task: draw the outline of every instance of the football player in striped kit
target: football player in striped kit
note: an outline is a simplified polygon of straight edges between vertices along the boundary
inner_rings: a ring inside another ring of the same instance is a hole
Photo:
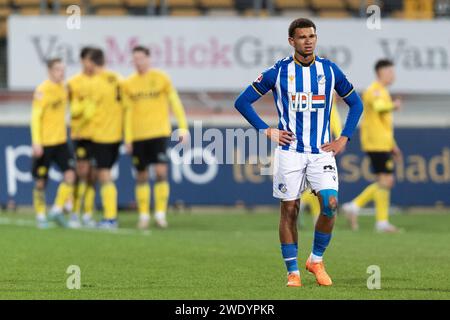
[[[336,64],[313,53],[317,43],[316,25],[310,20],[302,18],[293,21],[289,27],[289,43],[295,50],[294,54],[276,62],[274,66],[264,72],[240,94],[235,103],[235,108],[256,128],[280,145],[274,150],[273,195],[280,200],[281,211],[279,229],[282,255],[288,272],[288,286],[297,287],[302,285],[297,261],[298,245],[297,222],[301,192],[309,186],[320,199],[321,213],[316,223],[312,251],[306,263],[306,269],[314,274],[319,285],[329,286],[333,282],[325,270],[322,257],[330,241],[338,203],[338,176],[335,155],[343,151],[346,144],[355,130],[363,109],[362,101],[344,74]],[[332,142],[330,131],[330,115],[333,101],[333,89],[349,105],[349,112],[340,137]],[[270,128],[257,114],[251,105],[269,91],[272,91],[279,118],[278,128]]]

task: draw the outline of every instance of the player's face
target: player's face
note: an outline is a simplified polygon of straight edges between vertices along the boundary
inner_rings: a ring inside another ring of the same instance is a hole
[[[64,81],[65,73],[65,67],[63,63],[61,62],[57,62],[50,68],[49,73],[50,78],[55,82],[60,83]]]
[[[294,37],[289,37],[289,41],[290,45],[294,48],[296,52],[305,57],[313,54],[316,46],[317,40],[317,36],[313,27],[308,28],[296,28],[295,31]]]
[[[138,72],[145,72],[150,66],[150,57],[145,54],[145,53],[138,51],[137,51],[133,53],[133,58],[132,56],[134,66]]]
[[[390,67],[386,67],[379,69],[378,74],[378,76],[381,82],[387,85],[390,85],[394,83],[395,79],[395,71],[394,66],[388,66]]]
[[[81,59],[81,63],[82,67],[84,73],[89,74],[95,73],[94,72],[95,68],[95,64],[89,59],[87,58],[83,58],[85,59]]]

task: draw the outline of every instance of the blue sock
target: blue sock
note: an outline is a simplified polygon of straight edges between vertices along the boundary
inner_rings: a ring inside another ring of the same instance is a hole
[[[281,244],[281,249],[283,258],[286,265],[287,270],[290,274],[290,272],[299,271],[297,260],[298,247],[297,243],[293,243],[289,244]]]
[[[312,252],[315,256],[322,257],[330,241],[331,237],[331,233],[329,234],[324,233],[317,231],[315,231],[314,235],[314,239]]]

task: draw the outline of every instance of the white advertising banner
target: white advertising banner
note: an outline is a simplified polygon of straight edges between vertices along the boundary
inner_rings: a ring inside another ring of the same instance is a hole
[[[139,43],[151,49],[153,66],[164,69],[172,78],[179,90],[199,91],[203,90],[220,91],[240,90],[252,81],[263,71],[279,59],[293,53],[287,41],[287,31],[291,18],[218,18],[108,17],[81,17],[79,28],[65,17],[51,16],[32,17],[10,16],[8,27],[8,85],[10,89],[32,89],[45,78],[45,60],[52,57],[61,57],[66,61],[68,77],[77,72],[80,67],[78,59],[80,48],[86,45],[97,45],[105,50],[108,67],[126,76],[133,72],[131,61],[131,49]],[[314,19],[317,26],[318,40],[317,53],[330,59],[338,64],[358,90],[363,90],[374,78],[373,65],[378,58],[390,58],[396,63],[397,81],[392,88],[392,92],[409,93],[450,93],[450,21],[413,21],[381,20],[381,30],[369,30],[364,19],[348,19],[344,20]]]

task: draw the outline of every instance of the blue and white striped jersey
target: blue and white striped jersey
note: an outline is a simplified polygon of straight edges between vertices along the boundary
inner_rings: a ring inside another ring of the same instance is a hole
[[[331,141],[330,124],[330,118],[334,89],[343,99],[353,92],[353,86],[347,79],[343,72],[332,62],[318,56],[307,66],[302,65],[293,55],[278,61],[273,67],[265,71],[253,82],[252,86],[258,94],[263,95],[272,90],[279,118],[278,129],[294,132],[296,140],[289,145],[280,147],[285,150],[291,149],[301,153],[321,153],[320,146],[325,143]]]

